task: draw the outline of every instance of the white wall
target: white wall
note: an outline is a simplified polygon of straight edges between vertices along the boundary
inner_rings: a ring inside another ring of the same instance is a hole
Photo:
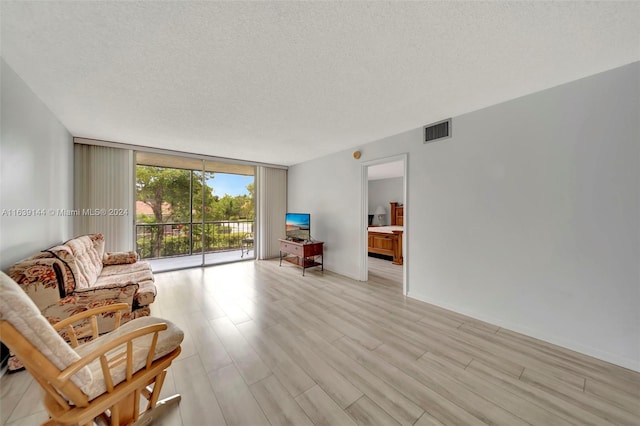
[[[404,204],[404,198],[403,177],[392,178],[372,180],[368,182],[368,214],[374,214],[374,213],[378,206],[382,206],[386,211],[386,215],[382,217],[384,225],[389,225],[391,217],[390,214],[390,202],[395,201]],[[378,225],[378,218],[374,217],[373,223]]]
[[[407,281],[408,295],[640,371],[640,119],[640,63],[636,63],[454,118],[451,139],[423,145],[421,128],[364,145],[361,162],[408,152],[408,180]],[[294,166],[289,171],[289,204],[301,211],[310,209],[317,223],[314,237],[326,241],[332,252],[326,259],[326,268],[356,278],[362,255],[359,243],[361,182],[359,174],[360,162],[350,159],[350,150]]]
[[[73,209],[73,147],[72,136],[16,73],[1,58],[1,127],[0,160],[0,211],[4,212],[0,218],[0,268],[5,269],[16,261],[71,237],[72,218],[51,214],[50,209]],[[12,209],[45,209],[45,216],[35,217],[13,216],[7,211]]]
[[[361,200],[359,162],[354,160],[351,155],[346,153],[328,157],[289,168],[287,181],[288,189],[287,211],[311,214],[311,235],[313,239],[324,241],[324,260],[326,268],[356,278],[358,272],[354,265],[350,264],[349,260],[356,256],[359,236]]]

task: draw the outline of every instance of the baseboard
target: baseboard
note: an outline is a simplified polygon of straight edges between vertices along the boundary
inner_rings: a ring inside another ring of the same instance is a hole
[[[624,357],[595,348],[587,346],[561,337],[548,334],[516,323],[485,315],[471,310],[461,309],[459,307],[412,292],[409,292],[407,296],[464,315],[519,333],[589,356],[636,372],[640,372],[640,360],[636,360]]]

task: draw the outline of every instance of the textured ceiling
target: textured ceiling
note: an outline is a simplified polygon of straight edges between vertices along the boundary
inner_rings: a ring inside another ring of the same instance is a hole
[[[377,139],[640,60],[640,3],[526,2],[166,2],[1,2],[1,52],[4,59],[48,106],[73,135],[262,162],[289,165],[370,142]]]

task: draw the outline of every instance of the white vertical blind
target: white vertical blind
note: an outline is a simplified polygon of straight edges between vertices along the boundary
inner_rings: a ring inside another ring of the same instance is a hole
[[[260,166],[257,169],[257,175],[258,237],[257,241],[258,245],[257,259],[266,259],[279,256],[279,239],[285,237],[285,217],[287,206],[287,170]]]
[[[80,235],[99,232],[105,234],[105,251],[126,251],[133,250],[133,222],[135,217],[134,196],[134,154],[132,150],[90,145],[74,144],[74,207],[78,214],[74,219],[74,231],[76,235]]]

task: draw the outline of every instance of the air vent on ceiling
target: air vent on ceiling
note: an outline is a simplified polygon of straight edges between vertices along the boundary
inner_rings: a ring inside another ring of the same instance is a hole
[[[424,127],[424,143],[430,142],[451,137],[451,118],[440,122],[434,123]]]

